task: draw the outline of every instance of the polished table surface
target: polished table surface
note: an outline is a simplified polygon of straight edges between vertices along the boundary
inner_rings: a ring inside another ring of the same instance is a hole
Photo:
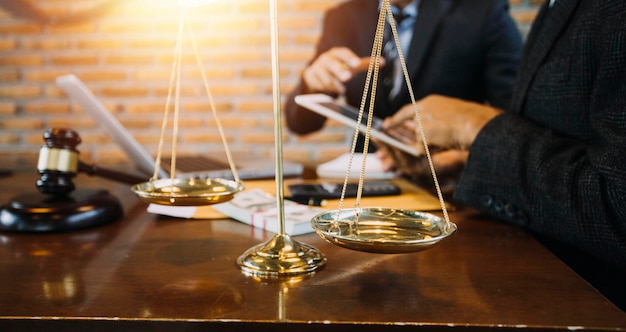
[[[134,196],[127,185],[80,174],[75,180],[77,188],[106,188],[124,203],[124,219],[107,225],[71,232],[38,234],[1,232],[0,241],[0,331],[57,330],[121,331],[270,330],[323,331],[433,329],[458,327],[468,329],[561,329],[626,330],[626,314],[611,303],[522,229],[491,220],[467,208],[451,212],[450,217],[458,226],[458,232],[435,247],[418,253],[390,255],[358,252],[328,244],[315,234],[296,236],[296,240],[314,246],[326,256],[327,264],[320,272],[308,277],[273,280],[260,280],[244,275],[235,261],[247,249],[271,238],[272,234],[229,219],[198,220],[170,218],[146,213],[146,205]],[[36,172],[27,167],[0,179],[2,203],[21,193],[35,191]]]

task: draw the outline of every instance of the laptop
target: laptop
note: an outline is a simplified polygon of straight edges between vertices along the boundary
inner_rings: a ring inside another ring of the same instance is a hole
[[[57,77],[56,83],[69,97],[79,103],[82,107],[120,148],[124,151],[126,155],[139,171],[147,175],[152,176],[155,166],[155,159],[104,106],[83,83],[78,77],[72,74]],[[194,177],[205,178],[222,178],[233,179],[233,174],[224,153],[224,158],[220,159],[199,155],[182,155],[176,157],[176,177],[185,178]],[[240,180],[246,180],[274,178],[276,170],[275,160],[233,156]],[[303,171],[303,165],[288,161],[283,161],[283,177],[290,177],[300,176]],[[159,169],[159,178],[169,178],[169,166],[168,161],[162,158],[163,167]]]

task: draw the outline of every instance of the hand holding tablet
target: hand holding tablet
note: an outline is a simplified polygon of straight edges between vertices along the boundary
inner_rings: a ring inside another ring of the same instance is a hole
[[[295,102],[299,105],[328,118],[333,119],[343,124],[352,128],[356,128],[359,112],[360,111],[350,105],[339,103],[330,96],[323,94],[308,94],[295,96]],[[372,120],[372,125],[370,133],[371,137],[414,156],[419,156],[418,150],[406,143],[414,140],[413,133],[404,133],[400,131],[383,131],[382,126],[383,120],[375,117]],[[367,122],[368,114],[364,112],[359,130],[361,133],[365,134],[367,130]]]

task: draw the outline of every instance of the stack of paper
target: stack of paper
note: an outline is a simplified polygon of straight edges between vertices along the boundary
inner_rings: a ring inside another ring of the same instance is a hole
[[[239,192],[231,201],[204,207],[168,206],[152,204],[148,207],[148,212],[183,218],[214,218],[223,215],[258,228],[273,232],[278,234],[280,228],[277,210],[277,202],[275,197],[258,188]],[[314,216],[325,211],[323,208],[300,204],[292,201],[284,200],[285,232],[290,235],[300,235],[314,232],[310,222]],[[214,213],[207,213],[210,209]]]

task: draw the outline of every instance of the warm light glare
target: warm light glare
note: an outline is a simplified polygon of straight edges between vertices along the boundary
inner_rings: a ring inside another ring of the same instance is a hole
[[[179,4],[189,7],[196,7],[206,5],[214,1],[215,0],[178,0]]]

